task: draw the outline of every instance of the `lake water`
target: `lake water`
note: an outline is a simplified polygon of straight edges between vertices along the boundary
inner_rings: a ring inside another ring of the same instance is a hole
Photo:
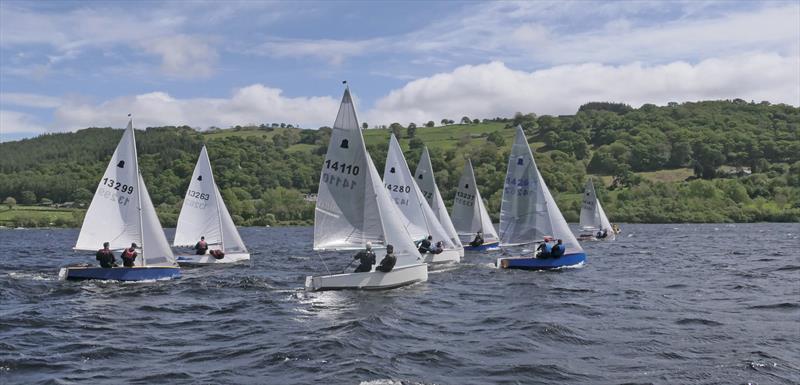
[[[318,256],[310,250],[312,228],[244,228],[240,232],[253,253],[251,264],[229,267],[184,269],[182,279],[142,283],[57,281],[58,266],[94,260],[93,255],[71,252],[78,230],[0,230],[0,383],[132,383],[417,384],[600,384],[633,383],[682,384],[800,384],[800,224],[712,224],[708,225],[623,225],[623,235],[615,242],[585,242],[589,262],[584,267],[553,272],[504,271],[493,268],[494,254],[468,254],[460,266],[430,274],[428,282],[382,293],[353,291],[308,293],[303,290],[304,276],[326,272]],[[325,259],[330,270],[342,269],[349,261],[346,256],[327,255]]]

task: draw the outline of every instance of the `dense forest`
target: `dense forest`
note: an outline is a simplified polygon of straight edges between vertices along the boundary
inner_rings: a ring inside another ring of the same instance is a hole
[[[424,146],[429,146],[438,184],[447,202],[451,202],[466,157],[472,159],[480,188],[495,221],[498,217],[506,164],[516,125],[523,126],[541,172],[568,221],[577,221],[581,192],[587,177],[594,176],[600,198],[612,222],[707,222],[800,221],[800,107],[755,103],[739,100],[709,101],[634,108],[620,103],[586,103],[573,115],[554,116],[517,113],[514,117],[478,120],[463,116],[457,123],[448,117],[435,127],[433,122],[400,124],[364,130],[369,152],[382,173],[390,132],[398,136],[413,170]],[[314,205],[305,195],[316,193],[320,170],[331,128],[303,129],[274,123],[257,126],[197,131],[188,127],[155,127],[136,132],[140,168],[164,226],[174,226],[201,146],[207,144],[216,180],[238,225],[312,224]],[[122,133],[121,129],[89,128],[72,133],[47,134],[31,139],[0,143],[0,213],[6,225],[41,226],[80,226],[81,209],[69,216],[49,217],[24,210],[24,205],[85,207],[91,201],[96,185]]]

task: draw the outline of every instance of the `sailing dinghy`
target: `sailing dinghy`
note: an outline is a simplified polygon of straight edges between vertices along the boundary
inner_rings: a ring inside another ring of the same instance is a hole
[[[499,238],[495,230],[477,187],[471,162],[468,158],[459,181],[458,187],[454,201],[452,217],[453,223],[455,228],[462,240],[465,250],[478,251],[497,249],[499,246]],[[478,232],[481,232],[484,240],[483,244],[474,246],[468,244],[474,239]]]
[[[177,255],[177,262],[182,265],[226,264],[250,260],[250,256],[227,209],[213,176],[207,149],[203,146],[189,185],[178,220],[173,246],[180,247],[187,247],[194,246],[203,236],[209,247],[205,254],[199,255]]]
[[[451,241],[454,245],[460,248],[460,257],[464,257],[463,250],[463,246],[448,212],[442,196],[436,184],[430,157],[427,147],[424,148],[415,172],[417,185],[430,206],[434,212],[438,221],[442,225]]]
[[[403,215],[392,201],[366,149],[349,90],[346,87],[332,131],[330,141],[323,165],[315,210],[314,251],[351,251],[364,248],[369,241],[376,248],[383,248],[387,245],[393,245],[396,258],[395,267],[388,273],[373,270],[369,272],[333,274],[306,277],[305,285],[308,290],[364,289],[390,289],[428,280],[427,265],[423,263],[415,245],[402,223]],[[383,257],[379,251],[377,255],[378,263]]]
[[[76,245],[74,250],[97,251],[104,242],[109,242],[110,250],[123,250],[133,243],[137,244],[137,257],[133,267],[115,267],[111,268],[74,266],[62,268],[59,274],[60,278],[74,280],[98,279],[105,280],[134,281],[174,278],[180,277],[180,270],[175,263],[174,257],[164,233],[145,185],[139,173],[134,132],[131,120],[128,125],[108,165],[87,211]]]
[[[426,238],[430,235],[432,238],[431,247],[435,246],[437,242],[442,242],[442,251],[436,254],[428,252],[422,254],[426,263],[435,264],[459,262],[463,252],[463,247],[454,244],[432,210],[411,173],[399,143],[392,133],[384,171],[384,184],[389,194],[403,215],[403,221],[412,239],[419,241]]]
[[[515,140],[509,160],[503,196],[503,211],[501,215],[501,232],[503,232],[503,244],[516,245],[530,243],[548,238],[561,239],[565,247],[564,255],[556,258],[517,257],[497,258],[496,267],[533,270],[544,270],[584,264],[586,257],[584,251],[573,234],[551,195],[536,165],[522,128],[518,126]]]
[[[581,233],[578,239],[585,240],[615,240],[615,232],[604,211],[596,194],[592,179],[590,177],[586,183],[580,215],[580,227]]]

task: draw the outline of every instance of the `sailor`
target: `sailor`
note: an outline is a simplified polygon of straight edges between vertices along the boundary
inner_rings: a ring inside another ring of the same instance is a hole
[[[360,263],[355,270],[356,273],[361,272],[369,272],[372,270],[372,266],[376,263],[376,257],[372,249],[371,241],[366,243],[366,248],[355,255],[353,259],[359,259]]]
[[[222,250],[212,250],[208,253],[217,260],[222,259],[223,259],[225,254]]]
[[[110,268],[114,267],[116,262],[115,257],[113,253],[109,248],[109,242],[104,242],[103,249],[98,250],[96,254],[96,260],[99,261],[102,268]]]
[[[428,251],[432,254],[439,254],[443,252],[443,243],[442,241],[438,241],[435,246],[431,249]]]
[[[551,257],[552,247],[553,247],[551,243],[549,242],[553,239],[549,236],[545,236],[542,243],[538,246],[537,250],[539,251],[538,257],[541,258],[549,258]]]
[[[387,253],[376,270],[386,273],[391,272],[396,262],[396,257],[393,252],[393,245],[388,244],[386,248]]]
[[[130,248],[124,250],[122,254],[121,253],[121,258],[123,262],[124,267],[133,267],[137,256],[137,252],[135,250],[137,246],[136,243],[132,243]]]
[[[484,242],[484,240],[482,236],[482,231],[478,231],[473,241],[471,243],[470,241],[470,246],[474,247],[481,246]]]
[[[194,247],[194,248],[196,252],[196,255],[204,255],[207,251],[208,249],[208,245],[203,235],[201,238],[199,242],[198,241]]]
[[[426,239],[422,240],[418,248],[418,251],[422,254],[429,252],[431,252],[432,237],[430,234]]]
[[[561,239],[558,239],[557,243],[553,248],[551,252],[551,257],[554,258],[558,258],[564,255],[565,251],[565,247],[563,244]]]

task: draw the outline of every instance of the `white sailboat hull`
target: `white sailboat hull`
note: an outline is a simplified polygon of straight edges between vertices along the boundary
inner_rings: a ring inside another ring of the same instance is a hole
[[[458,249],[449,249],[445,250],[441,253],[437,254],[433,254],[429,253],[422,254],[425,263],[430,264],[459,263],[464,253],[463,247]]]
[[[391,289],[412,284],[414,283],[427,281],[428,276],[427,265],[422,263],[394,268],[391,272],[385,273],[376,271],[360,273],[349,273],[320,276],[307,276],[305,283],[306,290],[313,291],[350,289],[375,290]]]
[[[202,255],[181,255],[177,256],[177,263],[182,266],[212,265],[213,264],[231,264],[250,260],[250,253],[226,253],[222,259],[218,259],[208,254]]]

